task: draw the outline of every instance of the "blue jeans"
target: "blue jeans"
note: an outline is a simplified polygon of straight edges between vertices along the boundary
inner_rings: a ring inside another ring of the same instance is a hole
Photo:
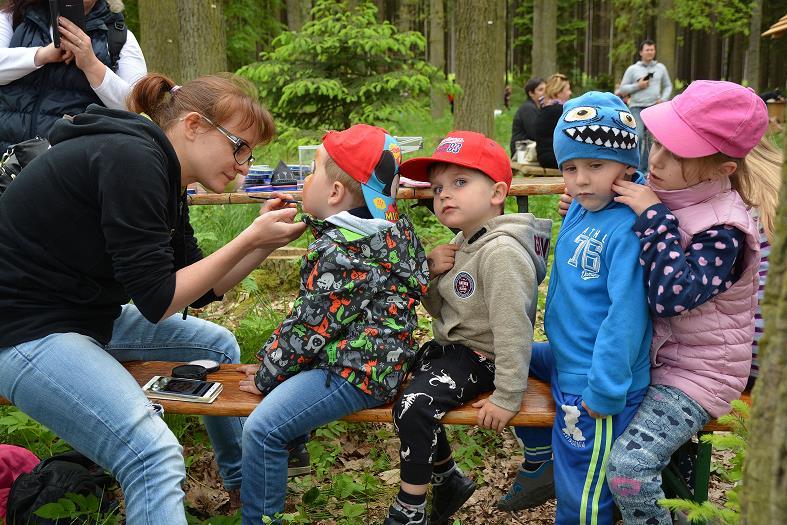
[[[614,443],[608,465],[608,482],[614,498],[627,525],[670,525],[672,521],[670,512],[657,503],[665,497],[661,484],[662,479],[661,472],[668,464],[673,453],[708,423],[710,416],[701,406],[679,389],[662,385],[652,385],[634,417],[623,434]]]
[[[284,511],[287,482],[288,443],[307,434],[315,428],[360,410],[380,405],[380,401],[366,394],[335,373],[330,374],[330,382],[327,387],[328,371],[321,369],[314,369],[301,372],[283,382],[267,395],[246,421],[243,432],[243,482],[241,487],[242,521],[243,525],[259,525],[263,516],[273,516]]]
[[[32,341],[0,349],[0,395],[10,399],[18,408],[50,429],[76,449],[112,473],[123,487],[126,509],[126,520],[129,525],[186,525],[181,484],[186,477],[181,445],[144,395],[135,380],[118,361],[136,360],[176,360],[211,359],[224,363],[239,362],[239,348],[233,335],[221,326],[193,317],[184,320],[178,314],[154,325],[144,319],[135,306],[126,305],[115,322],[111,341],[104,347],[92,338],[76,333],[57,333]],[[205,417],[204,421],[215,450],[217,460],[226,488],[240,486],[242,419],[235,417]]]
[[[637,130],[637,134],[639,138],[639,143],[640,161],[638,169],[641,173],[647,175],[648,171],[648,164],[649,154],[652,144],[650,133],[648,132],[640,115],[641,111],[647,108],[644,107],[630,107],[629,110],[636,120]]]

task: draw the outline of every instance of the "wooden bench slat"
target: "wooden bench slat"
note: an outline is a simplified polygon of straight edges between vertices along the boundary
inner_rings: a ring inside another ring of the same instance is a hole
[[[176,414],[224,416],[248,416],[260,402],[262,398],[256,395],[240,391],[238,387],[242,375],[236,371],[242,365],[223,365],[219,371],[209,375],[208,380],[221,382],[225,387],[216,400],[210,404],[194,403],[166,400],[155,401],[164,406],[165,412]],[[530,377],[521,410],[508,424],[516,426],[547,427],[552,425],[555,409],[549,386],[543,382]],[[181,363],[154,361],[134,361],[123,364],[140,385],[144,385],[155,375],[169,375],[173,367]],[[391,422],[391,403],[376,408],[364,410],[346,417],[345,421],[360,422]],[[441,422],[449,424],[476,425],[478,411],[468,403],[446,414]],[[703,431],[716,431],[731,430],[714,420],[704,427]],[[744,392],[741,399],[751,405],[750,392]],[[0,405],[9,404],[8,400],[0,397]],[[489,394],[484,394],[479,399],[487,398]]]
[[[509,195],[514,197],[539,195],[562,194],[565,187],[562,176],[547,176],[527,179],[517,177],[512,183]],[[259,197],[270,197],[272,192],[262,192],[242,193],[227,193],[215,194],[211,193],[188,195],[188,205],[248,204],[265,202],[250,196],[252,195]],[[396,198],[403,200],[431,199],[433,195],[431,188],[418,188],[400,187]],[[301,191],[286,191],[296,200],[301,200]]]

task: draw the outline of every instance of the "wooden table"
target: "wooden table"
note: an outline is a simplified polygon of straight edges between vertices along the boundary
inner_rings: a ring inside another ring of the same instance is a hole
[[[565,187],[562,177],[546,176],[538,177],[514,177],[509,195],[517,198],[518,207],[520,212],[526,212],[528,208],[528,196],[559,194],[563,193]],[[188,196],[189,205],[247,204],[264,202],[251,196],[266,197],[271,197],[271,192],[256,192],[254,193],[246,193],[198,194]],[[400,187],[397,198],[407,200],[430,200],[434,197],[431,188],[418,188]],[[301,201],[301,191],[287,191],[296,200]]]

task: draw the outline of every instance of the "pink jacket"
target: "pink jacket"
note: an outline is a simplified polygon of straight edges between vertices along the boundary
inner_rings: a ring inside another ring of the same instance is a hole
[[[30,472],[39,463],[39,459],[31,452],[24,448],[12,445],[0,444],[0,524],[6,519],[7,504],[8,496],[13,483],[19,475]]]
[[[743,253],[743,270],[738,281],[725,291],[700,306],[673,317],[655,319],[651,355],[652,363],[651,382],[679,389],[696,401],[715,419],[731,410],[730,403],[739,397],[747,382],[751,363],[751,348],[754,331],[754,313],[757,303],[759,252],[759,240],[757,226],[738,193],[731,189],[729,178],[702,183],[689,189],[655,192],[678,219],[682,248],[687,247],[693,235],[720,224],[733,226],[746,233],[746,242]]]

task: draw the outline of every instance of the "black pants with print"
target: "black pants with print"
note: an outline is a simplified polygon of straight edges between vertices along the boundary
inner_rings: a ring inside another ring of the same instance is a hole
[[[393,422],[400,439],[401,480],[407,483],[422,485],[430,482],[433,462],[447,459],[452,452],[440,421],[447,411],[461,405],[494,388],[495,366],[493,362],[462,345],[454,344],[443,346],[431,340],[423,350],[421,360],[414,365],[412,380],[393,407]]]

